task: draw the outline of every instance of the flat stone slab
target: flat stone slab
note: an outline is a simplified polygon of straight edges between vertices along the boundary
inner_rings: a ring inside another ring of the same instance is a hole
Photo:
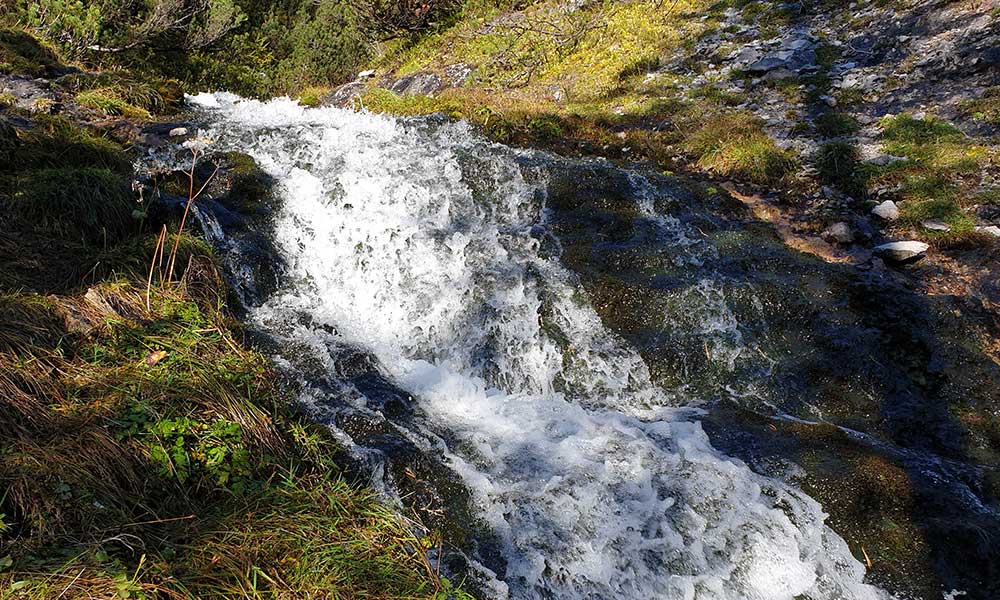
[[[926,243],[918,241],[902,241],[892,242],[876,246],[873,250],[874,254],[886,260],[900,263],[911,262],[923,257],[929,247]]]

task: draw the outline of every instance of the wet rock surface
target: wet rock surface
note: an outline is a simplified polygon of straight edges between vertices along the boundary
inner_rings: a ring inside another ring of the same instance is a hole
[[[1000,395],[995,388],[1000,366],[979,346],[970,344],[965,314],[977,313],[988,337],[1000,332],[1000,322],[975,299],[926,296],[902,275],[871,262],[855,266],[830,264],[791,250],[739,206],[721,196],[692,194],[663,181],[667,196],[656,205],[688,227],[689,235],[665,241],[662,229],[631,202],[628,183],[596,166],[553,176],[549,204],[553,209],[552,230],[563,245],[563,261],[577,272],[604,323],[640,349],[658,383],[684,394],[703,398],[708,415],[702,423],[719,449],[748,461],[756,470],[796,482],[822,502],[836,531],[846,538],[858,560],[869,563],[869,579],[905,597],[936,599],[955,589],[984,600],[1000,594],[993,574],[1000,565],[1000,521],[997,468],[1000,463],[995,425],[990,416],[1000,409]],[[704,248],[694,264],[672,249],[680,245]],[[577,181],[583,183],[588,195],[570,192]]]

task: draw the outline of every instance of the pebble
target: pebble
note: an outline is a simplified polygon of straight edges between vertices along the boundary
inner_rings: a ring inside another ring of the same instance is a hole
[[[854,235],[850,228],[846,222],[837,222],[827,228],[821,235],[822,238],[829,241],[831,240],[841,244],[848,244],[854,241]]]

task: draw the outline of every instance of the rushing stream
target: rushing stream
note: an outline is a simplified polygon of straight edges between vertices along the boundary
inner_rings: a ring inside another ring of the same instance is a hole
[[[395,439],[440,459],[468,495],[470,539],[465,550],[487,579],[486,592],[498,598],[622,599],[853,599],[885,597],[884,593],[861,582],[866,571],[829,527],[820,504],[783,482],[763,476],[713,448],[698,421],[700,398],[678,386],[668,391],[652,382],[646,362],[626,341],[605,327],[574,272],[563,264],[561,240],[550,229],[549,158],[485,142],[464,124],[428,119],[403,120],[336,109],[305,109],[286,99],[262,103],[219,94],[196,97],[216,147],[249,153],[275,181],[279,204],[271,224],[271,242],[283,266],[277,289],[248,301],[250,323],[275,342],[278,362],[303,381],[303,399],[371,469],[381,469],[385,447],[336,423],[386,418]],[[622,180],[652,235],[661,240],[677,269],[699,264],[714,253],[691,226],[659,211],[664,191],[637,173],[625,173]],[[685,292],[708,308],[687,324],[721,341],[703,350],[725,364],[738,359],[739,332],[712,282],[705,279]],[[397,488],[388,472],[378,471],[387,492]]]

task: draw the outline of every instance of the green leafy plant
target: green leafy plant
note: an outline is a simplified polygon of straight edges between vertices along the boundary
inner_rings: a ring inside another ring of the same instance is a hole
[[[206,477],[222,488],[235,492],[243,492],[252,470],[248,451],[243,441],[242,425],[222,418],[207,422],[186,416],[166,419],[156,419],[140,407],[127,415],[128,428],[119,434],[119,438],[134,438],[147,447],[150,457],[162,476],[176,478],[182,485],[198,477]]]

